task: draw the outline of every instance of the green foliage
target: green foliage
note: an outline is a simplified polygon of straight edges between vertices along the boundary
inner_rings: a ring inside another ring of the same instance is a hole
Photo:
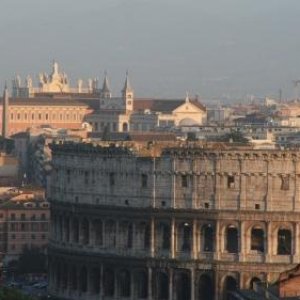
[[[248,143],[248,139],[246,138],[245,137],[241,132],[237,131],[238,132],[234,132],[223,135],[218,138],[218,141],[222,142],[226,142],[243,143]]]
[[[19,291],[15,289],[5,287],[0,289],[0,300],[33,300],[31,297],[24,295]]]

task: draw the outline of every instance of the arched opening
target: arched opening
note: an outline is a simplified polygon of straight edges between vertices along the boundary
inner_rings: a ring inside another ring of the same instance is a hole
[[[277,249],[277,254],[280,255],[288,255],[292,254],[292,235],[290,230],[286,229],[280,229],[279,228],[278,233],[277,244],[278,242]]]
[[[95,241],[95,245],[102,245],[103,243],[103,228],[102,221],[100,220],[95,220],[94,223],[94,227]]]
[[[252,228],[251,233],[251,250],[263,253],[265,251],[264,242],[264,230],[260,228]]]
[[[224,282],[224,300],[230,300],[231,298],[230,294],[238,289],[238,285],[236,279],[231,276],[227,276]]]
[[[79,222],[77,218],[74,218],[73,221],[73,242],[75,243],[79,243]]]
[[[129,222],[127,229],[127,248],[131,249],[133,245],[133,225],[130,223]]]
[[[159,272],[157,278],[157,291],[158,299],[163,300],[167,300],[169,297],[169,279],[167,274],[162,272]]]
[[[59,219],[58,226],[58,230],[59,228],[58,233],[58,238],[61,242],[63,238],[62,237],[63,233],[62,235],[63,231],[63,221],[62,216],[59,216],[58,221]]]
[[[261,280],[259,278],[255,277],[251,279],[250,284],[250,289],[252,289],[253,290],[256,284],[261,282]]]
[[[65,217],[64,222],[64,227],[65,237],[65,241],[68,242],[70,241],[70,226],[69,221],[70,223],[70,219],[69,217]]]
[[[185,223],[180,224],[179,229],[178,242],[179,250],[185,252],[189,252],[191,249],[192,229],[191,226],[189,223],[185,222]]]
[[[123,132],[127,132],[128,130],[128,125],[125,121],[122,125],[122,130]]]
[[[82,232],[82,241],[83,245],[88,245],[89,243],[90,238],[89,231],[89,223],[87,219],[84,219],[82,222],[81,226]]]
[[[164,250],[169,250],[170,248],[170,227],[169,225],[164,223],[160,223],[159,230],[160,228],[160,232],[159,233],[161,238],[160,241],[160,247]]]
[[[198,284],[198,300],[213,300],[214,298],[214,287],[212,278],[208,275],[206,274],[204,274],[200,276]]]
[[[62,279],[62,289],[65,290],[67,289],[68,285],[68,265],[66,264],[64,264],[63,268],[62,272],[63,270]]]
[[[146,299],[148,295],[148,277],[146,272],[142,271],[136,274],[136,284],[137,284],[136,288],[136,292],[138,299]]]
[[[190,276],[186,273],[180,273],[175,276],[177,277],[175,289],[176,289],[176,300],[190,300],[191,298],[191,287]]]
[[[82,267],[80,270],[79,278],[80,286],[80,290],[82,293],[86,293],[87,291],[87,271],[86,267]]]
[[[106,222],[105,226],[105,230],[106,246],[111,247],[115,247],[116,245],[116,225],[114,221],[112,220],[110,220]]]
[[[150,247],[150,240],[151,236],[150,231],[150,225],[148,224],[146,224],[144,228],[144,249],[149,249]]]
[[[238,253],[238,232],[237,228],[231,226],[226,229],[226,251],[229,253]]]
[[[61,267],[60,263],[57,263],[56,268],[56,289],[59,289],[61,286]]]
[[[105,269],[103,273],[103,278],[104,292],[104,296],[109,297],[113,297],[114,295],[114,290],[115,280],[114,271],[111,269]]]
[[[213,252],[214,250],[214,232],[213,228],[211,224],[207,224],[202,227],[202,242],[203,246],[202,248],[204,252]]]
[[[119,293],[120,297],[130,297],[131,293],[130,286],[131,288],[131,279],[130,272],[127,270],[121,270],[119,274]]]
[[[74,266],[72,267],[71,278],[71,282],[72,290],[75,290],[75,292],[78,288],[77,273],[77,271],[76,266]]]
[[[100,269],[98,268],[93,268],[91,273],[92,279],[91,277],[92,293],[96,294],[99,294],[100,292]]]

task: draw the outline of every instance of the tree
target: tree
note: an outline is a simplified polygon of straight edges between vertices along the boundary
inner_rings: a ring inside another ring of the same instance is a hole
[[[0,289],[0,300],[33,300],[31,297],[24,295],[19,291],[15,289],[5,287]]]

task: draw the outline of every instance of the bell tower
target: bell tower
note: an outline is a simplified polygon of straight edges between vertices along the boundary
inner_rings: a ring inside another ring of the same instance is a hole
[[[128,70],[126,73],[126,77],[124,87],[122,91],[122,98],[124,99],[125,103],[126,111],[133,111],[133,110],[134,92],[130,84],[128,73]]]

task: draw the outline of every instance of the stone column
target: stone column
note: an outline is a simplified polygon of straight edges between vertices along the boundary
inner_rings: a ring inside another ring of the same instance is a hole
[[[222,187],[223,189],[221,182],[222,184],[222,180],[221,176],[223,176],[220,174],[221,170],[221,160],[219,159],[216,160],[215,171],[215,199],[214,208],[216,209],[220,209],[221,204],[221,197]]]
[[[297,160],[294,161],[295,175],[294,181],[295,185],[294,196],[294,205],[293,210],[296,211],[300,211],[300,183],[299,179],[300,173],[300,168],[299,161]]]
[[[89,245],[94,246],[95,246],[95,234],[94,221],[93,219],[87,222],[89,222]]]
[[[151,217],[150,226],[150,235],[151,233],[150,242],[150,256],[153,257],[155,256],[155,222],[153,217]]]
[[[194,219],[193,221],[192,230],[192,257],[193,259],[197,259],[198,255],[198,249],[197,245],[198,247],[197,230],[197,220]]]
[[[195,300],[195,271],[192,267],[191,272],[191,300]]]
[[[222,235],[220,225],[220,221],[218,220],[216,221],[215,230],[215,245],[214,258],[215,260],[219,260],[221,255],[221,239],[223,238]],[[203,249],[203,246],[201,246],[201,249]]]
[[[293,240],[294,244],[293,263],[300,263],[300,226],[299,222],[295,222],[294,225],[294,236]]]
[[[173,218],[172,217],[171,224],[171,235],[170,239],[171,237],[170,254],[171,258],[174,259],[176,255],[176,242],[175,240],[177,236],[176,233],[175,223],[175,219]]]
[[[173,279],[174,273],[173,275],[173,270],[171,267],[169,270],[169,300],[173,300]]]
[[[245,260],[247,256],[247,233],[245,230],[245,225],[243,221],[241,221],[239,225],[239,261],[241,262],[245,261]]]
[[[152,271],[151,267],[148,267],[148,300],[152,300],[153,299],[152,282]]]
[[[99,281],[100,287],[100,300],[104,299],[104,283],[103,279],[104,280],[103,276],[104,272],[103,268],[103,264],[101,264],[100,269],[100,283]]]
[[[265,250],[265,261],[268,262],[272,262],[273,248],[272,250],[273,242],[273,236],[271,222],[268,221],[266,224],[266,229],[265,234],[266,238],[265,241],[265,245],[267,246]]]

